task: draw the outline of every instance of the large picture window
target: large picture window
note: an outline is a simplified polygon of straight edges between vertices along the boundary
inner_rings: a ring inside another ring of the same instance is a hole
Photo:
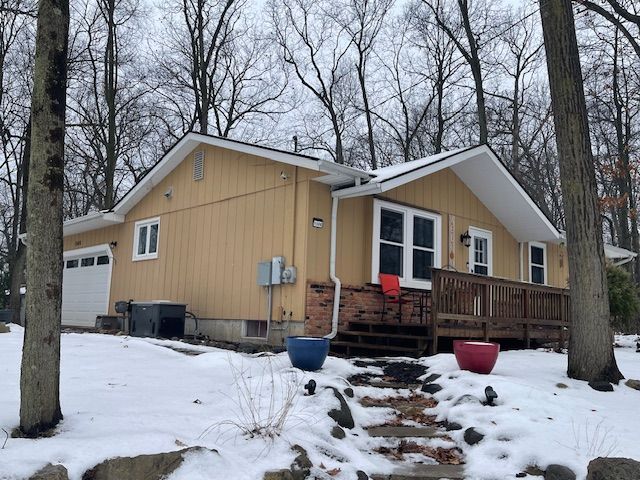
[[[398,275],[402,286],[420,288],[431,288],[432,267],[439,268],[441,264],[440,250],[441,238],[441,217],[437,214],[380,200],[374,200],[374,213],[372,261],[372,282],[378,283],[378,273],[385,273]]]
[[[156,218],[135,222],[134,232],[133,253],[133,261],[139,260],[154,259],[158,257],[159,231],[160,219]]]
[[[537,242],[530,242],[529,247],[530,282],[538,284],[547,284],[547,257],[546,244]]]

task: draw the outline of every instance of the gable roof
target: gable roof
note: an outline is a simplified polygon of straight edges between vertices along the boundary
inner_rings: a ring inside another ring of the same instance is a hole
[[[371,172],[374,178],[367,183],[340,189],[333,192],[334,197],[343,198],[380,194],[445,169],[450,168],[460,179],[506,228],[520,242],[535,240],[557,242],[561,242],[561,234],[492,150],[486,144],[447,152],[405,163],[382,168]]]
[[[64,222],[64,235],[70,235],[105,227],[124,222],[124,217],[150,190],[158,184],[185,159],[188,154],[200,144],[204,144],[269,159],[278,162],[325,173],[319,180],[326,183],[336,186],[351,184],[355,181],[367,181],[372,177],[369,173],[359,169],[316,158],[311,156],[290,152],[221,137],[192,132],[188,132],[172,146],[158,162],[147,171],[144,175],[111,209],[98,212],[93,212]]]

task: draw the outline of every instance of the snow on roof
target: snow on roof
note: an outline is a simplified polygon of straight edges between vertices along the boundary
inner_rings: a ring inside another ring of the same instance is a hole
[[[371,174],[375,176],[369,183],[379,183],[429,165],[475,147],[463,147],[461,148],[447,151],[437,154],[407,162],[384,167],[371,171]]]

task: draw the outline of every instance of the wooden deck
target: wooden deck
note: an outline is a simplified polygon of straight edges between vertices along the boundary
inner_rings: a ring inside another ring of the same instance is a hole
[[[335,352],[350,355],[384,356],[389,355],[411,355],[416,356],[438,353],[440,339],[481,339],[485,341],[506,339],[519,340],[529,349],[533,341],[539,342],[556,341],[563,347],[569,332],[569,291],[564,289],[452,271],[434,269],[429,304],[423,319],[409,319],[401,324],[394,318],[379,322],[347,320],[347,327],[341,330],[332,348]]]

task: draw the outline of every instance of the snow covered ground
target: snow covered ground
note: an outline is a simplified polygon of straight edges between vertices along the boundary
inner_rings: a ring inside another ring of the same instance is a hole
[[[471,478],[488,479],[512,478],[527,465],[536,465],[545,469],[549,464],[558,463],[572,468],[580,478],[585,478],[588,461],[599,456],[626,457],[640,460],[640,391],[629,388],[622,382],[610,393],[594,391],[584,382],[569,379],[566,374],[567,356],[549,351],[502,351],[491,375],[485,376],[459,370],[453,355],[440,355],[422,360],[430,368],[429,372],[443,374],[437,381],[444,389],[433,396],[440,402],[435,409],[439,414],[439,419],[459,422],[464,428],[473,427],[487,436],[481,443],[465,449],[467,468]],[[626,378],[640,379],[640,353],[636,353],[636,336],[616,337],[616,344],[626,346],[614,349],[618,365]],[[484,399],[484,388],[490,384],[499,395],[494,408],[471,403],[453,404],[465,393]],[[463,429],[451,437],[461,442]]]
[[[79,480],[83,472],[106,458],[176,450],[186,446],[199,445],[218,450],[219,454],[194,454],[171,476],[171,480],[230,479],[260,480],[266,470],[288,468],[295,456],[290,447],[297,443],[307,450],[319,478],[353,479],[358,468],[370,473],[390,472],[394,465],[383,456],[368,453],[383,440],[369,438],[362,427],[384,423],[391,413],[386,409],[362,407],[354,400],[349,400],[357,426],[341,441],[329,435],[334,422],[325,412],[339,404],[328,385],[343,389],[348,376],[365,371],[346,360],[330,357],[321,372],[306,374],[291,367],[286,354],[261,356],[246,355],[205,347],[191,347],[182,343],[92,334],[64,334],[62,338],[61,401],[64,418],[55,436],[36,440],[9,438],[4,449],[0,449],[0,480],[24,479],[48,462],[65,464],[72,480]],[[449,433],[464,448],[469,479],[494,479],[511,478],[529,464],[561,463],[573,468],[583,479],[589,459],[603,454],[640,458],[638,441],[640,392],[619,384],[613,393],[600,393],[566,377],[566,355],[541,351],[502,352],[492,376],[481,376],[458,370],[453,355],[443,354],[420,360],[433,373],[442,373],[438,382],[445,388],[434,396],[441,402],[433,411],[442,419],[459,422],[465,428],[473,426],[488,436],[477,446],[464,447],[461,431]],[[23,331],[12,324],[12,332],[0,335],[0,427],[10,431],[17,425],[19,410],[19,373]],[[251,426],[252,405],[261,418],[277,418],[277,411],[288,398],[292,402],[282,435],[271,440],[243,435],[240,429]],[[618,348],[615,355],[626,378],[640,378],[640,354],[633,348]],[[499,394],[498,407],[467,404],[452,406],[463,393],[482,397],[485,385],[492,385]],[[355,397],[392,395],[394,390],[358,386]],[[315,379],[319,387],[316,396],[303,396],[303,386],[310,377]],[[164,347],[173,345],[198,351],[198,356],[189,356]],[[635,347],[634,339],[621,339],[623,344]],[[325,473],[333,469],[341,471],[331,478]],[[0,448],[5,437],[0,429]]]

